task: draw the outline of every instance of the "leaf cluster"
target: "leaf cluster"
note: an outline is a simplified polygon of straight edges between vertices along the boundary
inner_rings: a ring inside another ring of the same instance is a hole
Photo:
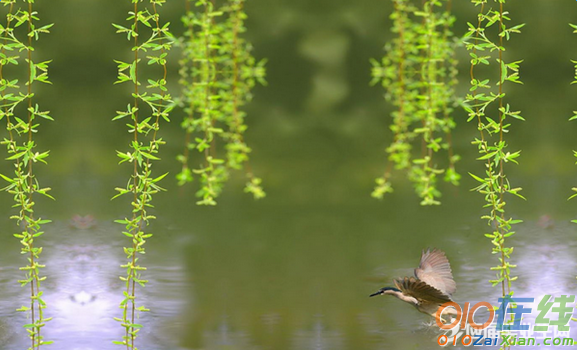
[[[250,193],[257,199],[265,196],[260,179],[254,176],[248,165],[249,156],[251,149],[244,140],[244,134],[247,128],[245,121],[246,113],[241,108],[252,99],[252,89],[258,83],[265,85],[265,60],[257,61],[252,55],[252,45],[243,38],[242,34],[246,31],[245,23],[246,15],[243,9],[244,0],[227,0],[221,3],[205,0],[196,1],[193,8],[187,0],[188,10],[182,19],[186,30],[180,42],[183,53],[180,63],[180,81],[183,91],[181,101],[186,116],[181,124],[186,133],[185,150],[177,159],[182,163],[182,170],[177,176],[178,184],[183,185],[192,181],[195,174],[200,179],[200,188],[196,194],[200,199],[196,204],[205,205],[216,205],[216,200],[229,176],[230,170],[238,170],[245,167],[248,179],[244,192]],[[201,153],[203,164],[196,168],[190,168],[192,150]]]
[[[12,195],[17,214],[11,216],[22,230],[14,235],[22,244],[21,253],[27,257],[28,265],[19,268],[25,273],[24,278],[18,281],[23,286],[30,286],[30,305],[19,307],[18,311],[27,313],[29,320],[24,326],[31,340],[31,349],[35,350],[53,342],[44,340],[41,330],[51,318],[43,316],[46,305],[40,283],[47,278],[41,275],[41,269],[46,266],[40,263],[42,248],[35,240],[44,234],[42,226],[52,221],[35,217],[35,207],[34,194],[38,194],[54,199],[49,193],[50,187],[41,187],[34,171],[34,163],[45,163],[50,151],[38,151],[34,135],[38,133],[41,120],[53,120],[48,111],[41,110],[39,105],[32,102],[35,95],[33,86],[36,82],[50,84],[48,73],[49,61],[35,61],[33,42],[39,40],[41,34],[48,34],[53,24],[39,25],[39,15],[33,8],[34,0],[9,0],[3,2],[7,10],[5,22],[0,23],[0,119],[5,121],[7,134],[0,143],[5,146],[8,154],[6,159],[12,163],[12,170],[8,175],[0,174],[1,178],[8,183],[2,190]],[[7,76],[8,66],[26,73],[27,79],[23,83],[18,79]]]
[[[169,115],[175,105],[167,88],[167,55],[175,40],[169,30],[170,23],[161,23],[159,9],[166,0],[148,0],[141,6],[142,0],[131,0],[135,10],[129,12],[128,25],[113,24],[117,32],[125,35],[133,44],[134,59],[128,62],[116,60],[118,68],[118,78],[115,84],[126,83],[133,85],[132,102],[122,111],[118,111],[112,120],[125,120],[128,133],[133,136],[128,151],[116,151],[121,163],[128,163],[132,165],[133,172],[125,187],[116,188],[117,194],[112,199],[129,194],[132,198],[132,215],[116,222],[125,226],[122,234],[130,238],[131,245],[123,248],[127,259],[127,264],[121,265],[127,273],[119,278],[125,282],[124,297],[119,306],[123,310],[122,317],[115,318],[126,329],[123,339],[114,343],[126,346],[127,349],[136,349],[135,340],[142,327],[135,319],[137,312],[149,311],[146,307],[136,304],[136,285],[144,287],[148,281],[142,277],[142,271],[147,269],[139,263],[139,255],[145,254],[144,244],[153,234],[144,231],[151,220],[156,218],[147,211],[153,207],[152,200],[155,194],[164,190],[158,183],[168,174],[157,176],[153,174],[153,161],[160,160],[159,153],[160,147],[166,143],[158,134],[161,121],[170,122]],[[160,74],[150,77],[142,66],[145,61],[148,66],[159,68]],[[148,83],[141,85],[142,80]]]
[[[393,122],[390,128],[393,133],[393,141],[387,149],[389,164],[393,164],[396,169],[407,170],[409,178],[413,183],[422,205],[437,205],[441,194],[437,187],[437,178],[443,174],[445,181],[458,184],[460,177],[454,166],[459,157],[453,154],[450,134],[455,125],[452,114],[455,103],[454,90],[457,75],[455,53],[457,43],[451,29],[455,20],[449,9],[450,1],[432,0],[421,2],[414,2],[410,0],[393,0],[394,8],[391,18],[393,25],[392,31],[398,35],[384,47],[387,53],[380,62],[372,59],[372,85],[380,82],[386,90],[385,98],[395,106],[395,110],[392,114]],[[377,184],[373,192],[373,197],[380,198],[393,190],[390,180],[391,172],[388,168],[383,176],[376,180]],[[448,153],[448,164],[446,170],[435,155],[442,150]]]
[[[525,199],[520,193],[521,188],[511,186],[505,171],[505,163],[517,163],[517,159],[520,155],[520,151],[510,151],[504,137],[509,132],[511,119],[524,120],[519,111],[512,110],[509,104],[504,103],[506,95],[504,88],[506,82],[521,84],[519,77],[519,65],[522,61],[507,62],[502,56],[505,50],[504,42],[509,40],[512,33],[519,33],[524,24],[509,26],[510,16],[504,9],[505,1],[498,1],[495,9],[489,8],[489,0],[473,0],[474,5],[480,5],[480,11],[478,15],[478,24],[468,23],[469,30],[463,38],[470,57],[471,69],[471,87],[463,106],[469,115],[468,120],[476,122],[480,135],[471,143],[477,147],[479,154],[478,160],[484,162],[485,168],[483,175],[470,174],[479,184],[473,189],[484,196],[488,213],[482,216],[494,230],[484,235],[493,243],[492,253],[499,255],[499,264],[491,269],[496,271],[496,277],[490,281],[493,286],[501,285],[503,296],[512,295],[511,282],[518,278],[511,275],[511,269],[516,267],[509,262],[514,248],[507,246],[506,240],[513,235],[512,225],[522,222],[508,217],[505,211],[505,195],[509,194]],[[487,66],[484,70],[491,72],[492,76],[480,78],[476,74],[478,66]]]

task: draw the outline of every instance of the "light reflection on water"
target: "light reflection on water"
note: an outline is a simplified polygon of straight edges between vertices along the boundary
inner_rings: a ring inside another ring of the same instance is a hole
[[[313,324],[312,329],[306,330],[298,330],[294,335],[292,348],[296,350],[299,349],[322,350],[338,350],[345,349],[344,344],[344,339],[343,335],[340,331],[327,329],[327,326],[323,323],[322,316],[317,315]]]
[[[421,247],[369,260],[353,268],[353,272],[328,272],[338,264],[323,262],[323,255],[315,250],[293,250],[286,259],[281,257],[285,249],[274,240],[257,242],[253,237],[225,240],[200,233],[193,239],[189,230],[181,230],[177,224],[151,241],[150,253],[145,255],[149,285],[140,291],[140,301],[153,311],[142,315],[143,330],[139,339],[142,349],[177,350],[272,349],[276,350],[407,349],[439,349],[436,340],[439,334],[428,317],[392,297],[367,298],[375,289],[390,284],[390,278],[411,274],[418,261]],[[111,318],[120,315],[119,305],[123,287],[117,276],[123,271],[118,267],[124,260],[120,243],[116,240],[117,226],[101,222],[93,228],[75,228],[66,223],[54,223],[47,235],[58,231],[60,243],[56,245],[47,240],[45,247],[46,275],[50,277],[44,285],[48,306],[47,315],[55,317],[44,330],[46,338],[57,342],[57,350],[97,350],[120,349],[111,341],[122,338],[122,328]],[[514,286],[515,296],[540,298],[546,294],[574,294],[577,245],[571,241],[572,226],[560,222],[550,227],[541,227],[536,221],[519,224],[517,238],[524,237],[514,251],[515,274],[520,277]],[[487,254],[488,245],[479,244],[480,249],[470,249],[469,227],[439,239],[439,247],[447,251],[458,286],[456,302],[488,301],[495,304],[500,291],[486,282],[493,277],[487,266],[496,262],[496,257]],[[0,290],[4,296],[0,302],[0,338],[2,349],[25,348],[28,344],[20,326],[24,322],[21,314],[14,316],[15,302],[26,302],[23,290],[13,283],[20,275],[15,266],[3,264],[0,279]],[[5,257],[11,261],[19,260],[13,244],[6,247]],[[298,261],[313,261],[317,262],[307,270]],[[303,245],[315,245],[316,238],[303,238]],[[359,241],[357,249],[367,249],[369,243]],[[325,248],[330,255],[335,248],[328,242]],[[523,321],[532,324],[535,312]],[[572,331],[571,336],[577,339],[577,332]]]
[[[46,340],[54,340],[58,350],[99,350],[118,349],[123,347],[112,344],[112,340],[122,340],[123,330],[118,322],[114,321],[112,317],[121,317],[122,310],[118,306],[122,298],[123,284],[118,277],[124,270],[119,266],[125,261],[119,241],[114,239],[118,228],[110,224],[93,225],[94,227],[79,225],[73,223],[56,223],[51,226],[47,235],[58,232],[60,243],[56,246],[48,241],[45,245],[43,258],[46,265],[43,274],[50,277],[43,283],[45,300],[49,306],[45,311],[45,317],[53,317],[42,332]],[[172,254],[159,261],[148,261],[155,266],[149,267],[152,272],[146,275],[149,281],[148,287],[139,290],[139,303],[153,309],[149,314],[143,315],[141,320],[145,327],[138,340],[149,349],[176,349],[177,339],[168,337],[180,333],[164,331],[166,322],[174,322],[173,318],[179,315],[186,300],[183,296],[182,264],[179,255]],[[5,297],[1,312],[14,320],[8,327],[16,333],[20,333],[20,327],[23,317],[10,317],[14,308],[14,297],[21,298],[25,291],[15,286],[16,274],[3,275],[1,287],[8,290],[9,298]],[[25,334],[19,334],[12,343],[9,339],[4,344],[11,347],[25,348],[29,345]],[[17,271],[17,267],[3,267],[8,270]],[[162,330],[157,333],[151,333],[151,329]]]

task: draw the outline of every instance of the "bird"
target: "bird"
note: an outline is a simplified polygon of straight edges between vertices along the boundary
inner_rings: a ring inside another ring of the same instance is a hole
[[[408,277],[398,278],[393,280],[395,287],[385,287],[370,295],[370,297],[381,295],[391,295],[414,306],[420,312],[433,316],[444,323],[448,320],[441,318],[439,319],[436,314],[438,310],[443,304],[453,301],[452,295],[456,290],[456,284],[453,278],[451,268],[448,260],[444,252],[435,248],[422,251],[419,267],[414,270],[415,277]],[[453,308],[446,308],[443,316],[454,316],[457,311]]]

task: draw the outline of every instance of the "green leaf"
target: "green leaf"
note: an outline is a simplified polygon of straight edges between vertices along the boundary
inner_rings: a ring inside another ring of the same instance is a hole
[[[486,181],[483,179],[471,173],[469,173],[469,175],[479,182],[481,183],[485,183]]]
[[[0,174],[0,177],[6,181],[10,183],[15,183],[15,181],[14,180],[9,178],[2,174]]]
[[[501,77],[500,82],[502,84],[503,84],[507,78],[507,73],[508,75],[507,68],[507,67],[504,61],[502,60],[500,60]]]
[[[159,160],[161,159],[157,157],[149,153],[148,153],[141,151],[140,150],[140,154],[141,154],[145,157],[152,160]]]

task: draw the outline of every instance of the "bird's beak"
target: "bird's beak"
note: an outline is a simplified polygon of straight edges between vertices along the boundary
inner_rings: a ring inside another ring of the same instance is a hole
[[[380,290],[379,291],[370,295],[369,297],[371,297],[383,294],[383,292],[384,291]]]

